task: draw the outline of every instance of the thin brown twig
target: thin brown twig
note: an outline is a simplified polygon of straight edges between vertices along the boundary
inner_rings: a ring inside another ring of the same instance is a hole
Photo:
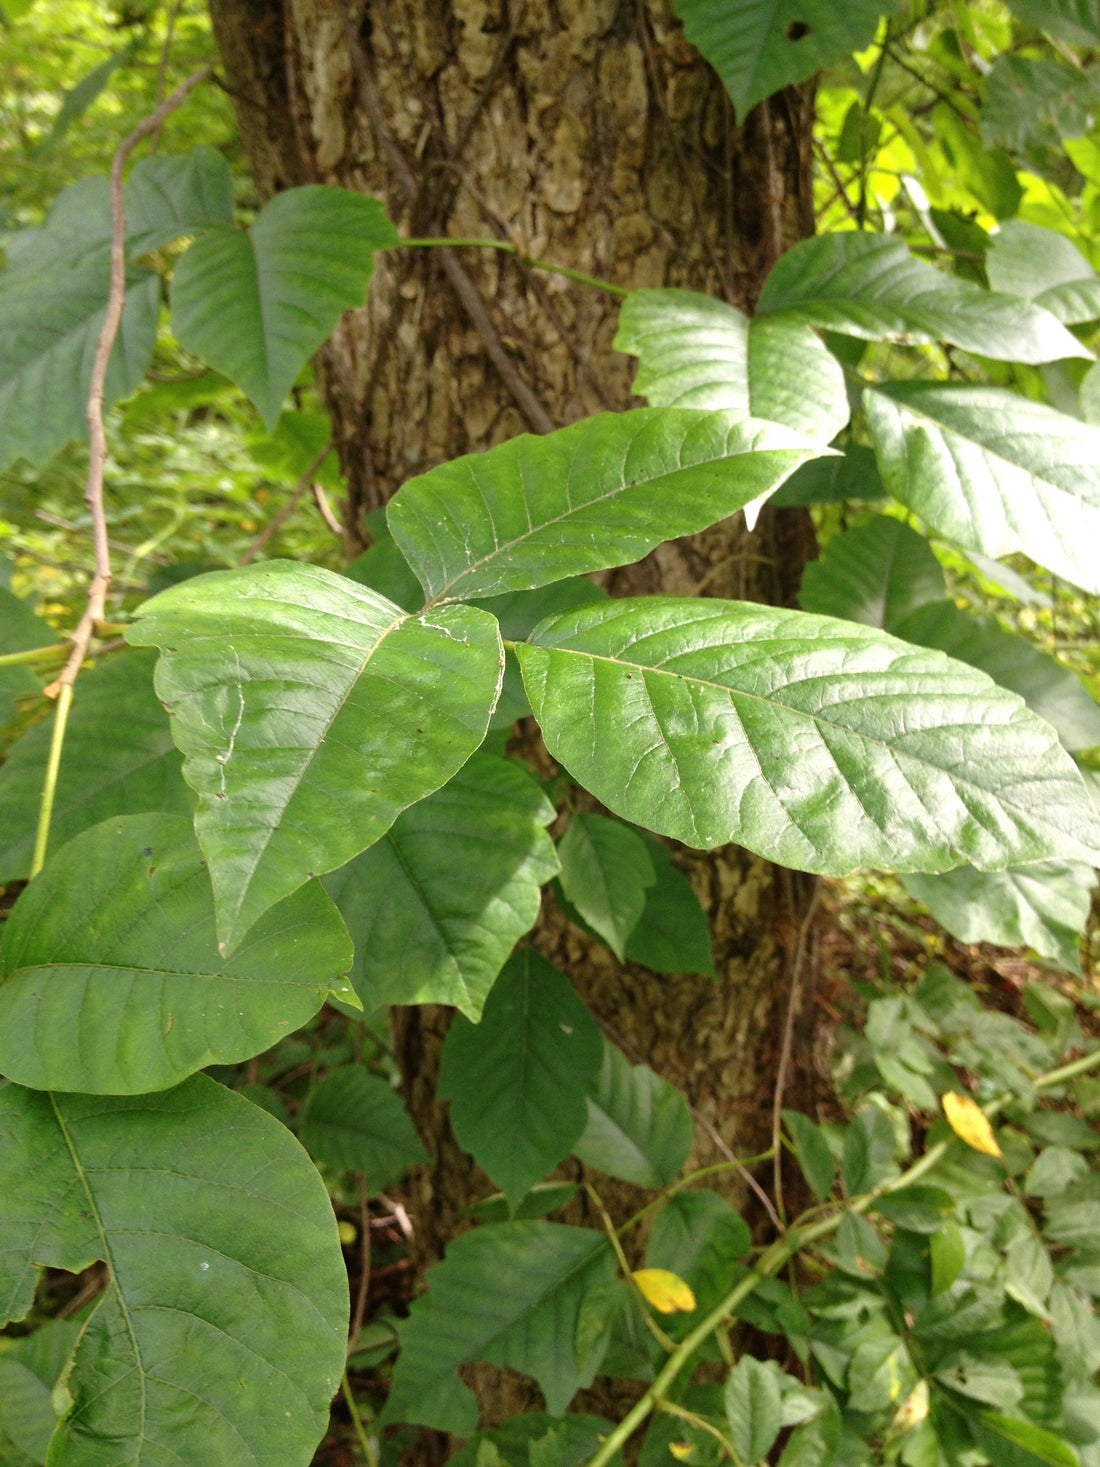
[[[294,512],[315,474],[334,446],[331,438],[297,481],[288,501],[264,528],[243,554],[238,561],[238,567],[244,567],[250,564],[255,557],[272,536],[280,529]]]
[[[311,491],[318,511],[325,524],[336,537],[343,539],[343,531],[339,521],[333,512],[329,504],[323,488],[319,482],[313,481]]]
[[[369,1209],[365,1174],[359,1172],[360,1236],[360,1263],[361,1271],[346,1353],[351,1355],[358,1344],[362,1330],[368,1298],[371,1269],[371,1246]]]
[[[74,635],[72,653],[60,676],[44,692],[55,698],[63,686],[73,686],[98,623],[104,620],[105,602],[111,579],[110,557],[103,499],[103,488],[107,449],[103,417],[104,388],[108,364],[121,319],[125,296],[125,238],[126,228],[122,172],[130,153],[177,109],[193,89],[211,75],[212,67],[209,63],[193,73],[120,144],[113,159],[110,186],[112,225],[110,286],[105,318],[98,340],[90,381],[87,408],[90,442],[89,463],[85,500],[92,522],[95,568],[84,613]]]
[[[798,935],[790,966],[789,994],[773,1100],[772,1121],[773,1168],[776,1210],[783,1215],[782,1177],[781,1115],[784,1093],[793,1045],[794,1024],[799,1005],[801,972],[808,938],[821,892],[820,878],[815,878],[811,896],[798,930]],[[793,881],[788,877],[789,902],[793,912]]]

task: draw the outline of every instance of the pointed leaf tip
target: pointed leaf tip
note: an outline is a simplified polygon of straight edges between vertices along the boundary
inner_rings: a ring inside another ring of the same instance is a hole
[[[972,1098],[953,1092],[946,1092],[942,1098],[943,1109],[950,1126],[957,1136],[973,1149],[990,1156],[1001,1157],[1003,1153],[995,1138],[988,1118]]]

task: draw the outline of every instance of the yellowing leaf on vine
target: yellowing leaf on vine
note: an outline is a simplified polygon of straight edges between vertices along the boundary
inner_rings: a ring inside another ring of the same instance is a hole
[[[696,1308],[695,1296],[686,1282],[676,1274],[664,1269],[649,1268],[632,1272],[632,1278],[648,1302],[661,1313],[670,1314],[678,1311],[689,1312]]]
[[[671,1455],[678,1460],[685,1461],[690,1458],[694,1450],[693,1444],[686,1442],[673,1442],[668,1444],[668,1449]]]
[[[954,1133],[974,1149],[984,1154],[999,1157],[1003,1155],[995,1138],[988,1118],[972,1098],[952,1092],[943,1094],[942,1104],[947,1119]]]

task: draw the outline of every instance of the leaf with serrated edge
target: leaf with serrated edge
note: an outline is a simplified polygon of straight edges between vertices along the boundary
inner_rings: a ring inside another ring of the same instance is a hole
[[[564,975],[554,966],[527,948],[511,957],[490,992],[480,1023],[456,1016],[443,1048],[437,1093],[441,1100],[450,1100],[450,1120],[457,1139],[501,1189],[513,1210],[525,1193],[567,1156],[587,1124],[586,1092],[602,1061],[603,1049],[598,1027]]]
[[[260,1053],[311,1018],[351,964],[351,942],[335,909],[316,881],[271,908],[229,960],[218,955],[209,878],[189,821],[179,816],[148,814],[105,821],[58,850],[20,898],[6,923],[0,955],[0,1070],[19,1083],[39,1089],[77,1090],[101,1094],[131,1094],[167,1088],[207,1064],[236,1062]]]
[[[40,1266],[79,1272],[98,1260],[107,1261],[108,1284],[81,1335],[67,1383],[74,1404],[55,1432],[50,1455],[58,1462],[278,1462],[281,1467],[306,1467],[328,1423],[328,1406],[345,1365],[348,1288],[331,1204],[316,1170],[280,1122],[201,1075],[173,1090],[134,1098],[52,1095],[9,1085],[0,1092],[0,1205],[7,1248],[0,1255],[0,1322],[27,1313]]]
[[[438,608],[430,615],[410,615],[371,591],[319,567],[276,560],[250,568],[201,576],[166,591],[141,607],[126,636],[133,644],[161,646],[156,688],[172,715],[173,738],[186,757],[183,776],[200,797],[195,828],[212,874],[220,941],[231,950],[265,909],[311,878],[342,865],[384,834],[400,811],[446,783],[482,741],[500,688],[504,659],[496,624],[489,614],[464,606]]]
[[[865,388],[864,399],[882,475],[889,492],[936,529],[967,549],[994,557],[1022,551],[1038,564],[1094,593],[1100,592],[1100,559],[1094,551],[1100,540],[1100,429],[996,387],[949,385],[927,382],[888,384]]]
[[[758,304],[759,316],[780,314],[837,332],[866,339],[928,344],[942,341],[985,356],[1017,362],[1039,363],[1092,355],[1048,310],[1018,297],[987,291],[913,258],[901,239],[864,232],[824,234],[796,245],[783,255],[767,279]]]
[[[682,1093],[644,1064],[632,1066],[617,1047],[605,1042],[603,1064],[588,1099],[589,1123],[573,1150],[578,1159],[611,1175],[641,1186],[657,1187],[669,1184],[684,1165],[691,1148],[693,1134],[690,1112]]]
[[[347,190],[317,184],[282,191],[265,205],[247,232],[222,230],[206,234],[189,247],[177,264],[172,287],[172,328],[179,342],[232,380],[255,404],[269,429],[275,426],[285,397],[302,366],[330,334],[345,309],[363,306],[373,269],[374,251],[395,246],[398,237],[379,200]]]
[[[591,1382],[595,1367],[583,1372],[575,1365],[574,1342],[579,1311],[585,1292],[615,1275],[615,1255],[600,1232],[538,1221],[486,1225],[451,1240],[444,1261],[429,1271],[427,1293],[413,1303],[408,1321],[400,1327],[401,1349],[382,1421],[424,1424],[468,1437],[477,1425],[478,1409],[474,1395],[452,1375],[460,1364],[480,1359],[534,1376],[542,1388],[550,1414],[561,1415],[575,1391]]]
[[[1075,766],[1048,725],[977,670],[857,624],[746,603],[648,598],[616,601],[549,618],[517,649],[529,697],[551,753],[608,808],[632,821],[702,849],[734,841],[771,860],[800,869],[842,876],[860,865],[936,871],[968,862],[987,869],[1056,857],[1093,861],[1100,850],[1100,824]]]
[[[387,519],[394,538],[432,601],[474,598],[542,586],[571,576],[633,562],[667,539],[700,531],[776,488],[802,463],[822,452],[779,425],[739,419],[734,413],[654,408],[596,416],[543,436],[521,435],[487,451],[458,458],[407,482],[388,504]]]
[[[847,424],[850,413],[842,369],[813,329],[800,323],[749,319],[731,304],[691,291],[671,288],[633,291],[622,304],[614,349],[637,356],[640,362],[632,390],[654,406],[728,410],[741,416],[780,422],[814,442],[827,443]]]
[[[545,828],[555,817],[554,808],[522,765],[479,750],[444,787],[401,814],[384,837],[343,868],[325,878],[325,885],[346,920],[357,950],[350,977],[369,1011],[388,1004],[449,1003],[475,1023],[493,983],[517,940],[536,923],[542,886],[558,872],[558,858]]]
[[[114,657],[82,673],[79,698],[75,700],[67,723],[64,754],[58,776],[50,830],[50,850],[54,850],[91,826],[112,816],[153,811],[190,816],[195,799],[182,778],[180,755],[172,740],[169,721],[153,690],[154,653],[142,651]],[[35,725],[10,749],[0,770],[0,882],[28,877],[37,816],[53,730],[49,721]]]
[[[430,1160],[420,1144],[411,1120],[398,1095],[388,1083],[359,1065],[343,1065],[332,1070],[310,1089],[302,1109],[299,1138],[315,1160],[333,1167],[364,1172],[371,1194],[400,1180],[410,1166]]]

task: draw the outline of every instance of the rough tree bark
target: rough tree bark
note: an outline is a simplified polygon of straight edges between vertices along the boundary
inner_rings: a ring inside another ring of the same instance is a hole
[[[469,248],[401,250],[381,259],[367,307],[347,315],[316,363],[349,488],[343,516],[351,549],[367,543],[363,513],[382,504],[410,476],[464,452],[480,450],[523,431],[541,432],[598,411],[631,406],[632,361],[612,350],[618,302],[598,288],[532,268],[524,260],[540,257],[624,287],[682,285],[752,308],[766,273],[784,248],[812,231],[811,90],[791,88],[737,123],[721,85],[685,42],[668,0],[303,0],[210,0],[215,32],[259,196],[308,181],[337,184],[381,196],[405,237],[494,238],[516,244],[520,257]],[[804,880],[730,847],[711,855],[681,857],[711,916],[719,980],[658,977],[639,966],[624,969],[547,906],[534,940],[568,971],[597,1016],[633,1059],[643,1059],[685,1090],[701,1119],[698,1163],[719,1159],[721,1144],[746,1154],[768,1143],[771,1098],[808,887]],[[746,535],[740,516],[608,578],[612,593],[718,594],[790,604],[814,537],[805,511],[766,512],[755,535]],[[394,1026],[414,1116],[438,1163],[414,1184],[419,1260],[436,1257],[472,1194],[488,1190],[454,1147],[434,1095],[435,1060],[447,1020],[437,1009],[398,1013]],[[523,1407],[523,1391],[503,1391],[479,1373],[478,1382],[488,1416]]]

